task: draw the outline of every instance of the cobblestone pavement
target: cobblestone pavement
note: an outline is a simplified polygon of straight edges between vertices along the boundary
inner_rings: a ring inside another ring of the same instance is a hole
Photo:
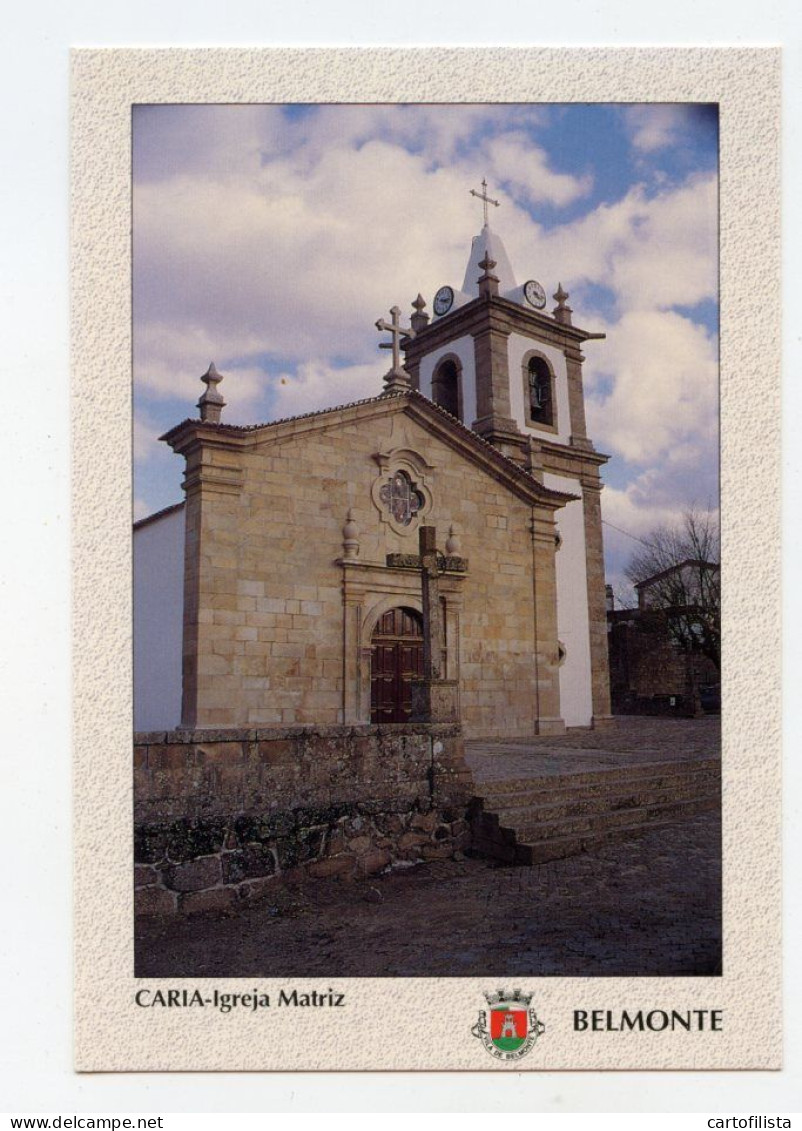
[[[360,882],[318,881],[292,891],[285,889],[231,913],[201,913],[182,919],[143,918],[137,928],[137,975],[169,977],[514,976],[710,975],[720,971],[721,850],[719,813],[705,813],[679,824],[655,829],[638,839],[609,845],[587,854],[529,867],[509,867],[478,859],[430,862]],[[572,751],[595,766],[603,756],[642,761],[644,748],[657,760],[694,753],[704,758],[718,753],[718,719],[680,720],[623,719],[617,735],[601,730],[525,743],[471,743],[470,761],[476,776],[524,777],[533,765],[560,755],[561,768]]]
[[[600,768],[611,768],[657,761],[661,762],[691,759],[703,760],[720,756],[720,719],[716,715],[696,719],[673,719],[618,716],[613,726],[604,729],[571,731],[563,736],[543,736],[531,738],[478,740],[466,743],[467,759],[475,778],[481,781],[549,775]]]

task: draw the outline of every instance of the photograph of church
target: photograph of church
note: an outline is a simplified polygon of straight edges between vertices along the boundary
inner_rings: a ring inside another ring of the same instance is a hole
[[[319,883],[365,884],[439,862],[479,859],[530,867],[708,812],[717,806],[717,738],[702,763],[644,754],[633,742],[616,743],[610,696],[606,584],[622,575],[627,543],[680,511],[690,486],[715,491],[715,165],[710,114],[643,108],[519,107],[141,107],[134,117],[134,313],[138,515],[134,527],[134,675],[136,894],[140,916],[231,913],[244,906],[296,907],[285,893]],[[568,757],[547,783],[542,754]],[[506,751],[518,760],[504,778],[493,756]],[[611,521],[603,525],[604,498],[612,492]]]

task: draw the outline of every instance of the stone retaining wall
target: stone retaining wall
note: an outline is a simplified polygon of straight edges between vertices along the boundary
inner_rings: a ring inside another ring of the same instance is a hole
[[[350,880],[375,874],[393,865],[450,857],[470,843],[465,811],[473,791],[459,726],[451,724],[408,724],[391,726],[303,727],[265,730],[179,731],[135,734],[134,800],[136,911],[142,914],[229,908],[239,900],[280,890],[285,884],[333,876]]]

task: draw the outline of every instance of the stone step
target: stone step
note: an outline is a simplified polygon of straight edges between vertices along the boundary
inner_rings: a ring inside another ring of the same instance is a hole
[[[653,829],[671,825],[720,806],[720,760],[712,759],[696,761],[673,761],[595,769],[503,781],[477,783],[472,824],[473,850],[508,863],[536,863],[581,853],[615,840],[634,838]]]
[[[476,795],[482,801],[484,808],[499,811],[548,804],[559,804],[565,802],[592,801],[598,798],[601,803],[616,797],[638,797],[653,793],[668,793],[681,790],[699,791],[703,789],[718,788],[720,778],[718,773],[692,774],[683,773],[671,775],[661,774],[652,777],[604,779],[581,783],[572,782],[570,778],[554,779],[554,784],[550,788],[523,786],[517,790],[506,790],[488,789],[479,784],[476,788]]]
[[[500,823],[517,828],[526,823],[543,822],[563,818],[580,817],[596,813],[638,809],[644,806],[691,800],[704,795],[718,796],[718,783],[709,782],[688,784],[683,782],[676,785],[662,785],[653,788],[648,785],[622,792],[617,791],[574,794],[566,793],[562,799],[540,794],[533,798],[521,798],[517,804],[508,807],[489,804],[485,798],[482,811],[494,813]]]
[[[504,845],[593,833],[598,831],[631,825],[646,826],[654,822],[668,820],[677,821],[720,806],[719,796],[710,794],[686,800],[651,804],[634,809],[609,810],[573,817],[565,817],[546,821],[529,818],[515,825],[500,822],[497,814],[483,813],[475,819],[472,828],[473,836],[489,843]]]
[[[507,795],[533,791],[550,792],[564,788],[574,790],[588,786],[596,788],[615,785],[620,782],[632,783],[643,778],[658,778],[673,779],[683,777],[718,779],[720,774],[720,760],[709,759],[702,762],[670,762],[562,773],[514,779],[502,779],[477,781],[475,786],[477,795],[501,799]]]
[[[654,830],[669,827],[676,824],[677,820],[656,820],[645,824],[627,825],[583,835],[576,835],[516,843],[513,856],[510,846],[501,846],[500,855],[493,851],[493,846],[488,842],[489,854],[510,863],[529,865],[539,864],[587,852],[609,844],[636,838]],[[711,804],[707,809],[715,809],[717,805]]]
[[[618,810],[598,813],[582,817],[561,819],[549,822],[539,822],[512,827],[518,842],[528,842],[608,829],[631,825],[648,825],[655,821],[680,820],[718,806],[718,799],[714,797],[701,797],[696,799],[645,806],[634,810]]]

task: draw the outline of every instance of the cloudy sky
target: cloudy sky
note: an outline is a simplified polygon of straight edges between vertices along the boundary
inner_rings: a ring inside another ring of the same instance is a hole
[[[419,290],[429,304],[441,284],[461,285],[472,238],[482,226],[481,206],[468,192],[487,177],[490,195],[501,201],[490,221],[505,243],[518,283],[534,276],[552,294],[559,280],[570,293],[575,325],[607,333],[607,341],[587,343],[585,373],[588,428],[597,448],[609,454],[603,498],[608,577],[619,590],[622,571],[639,538],[693,506],[716,509],[718,496],[717,114],[704,106],[231,106],[136,106],[134,113],[134,292],[135,518],[181,500],[182,461],[156,438],[179,420],[195,415],[201,376],[212,359],[222,373],[227,423],[256,423],[377,394],[388,363],[373,323],[395,304],[407,311]]]

